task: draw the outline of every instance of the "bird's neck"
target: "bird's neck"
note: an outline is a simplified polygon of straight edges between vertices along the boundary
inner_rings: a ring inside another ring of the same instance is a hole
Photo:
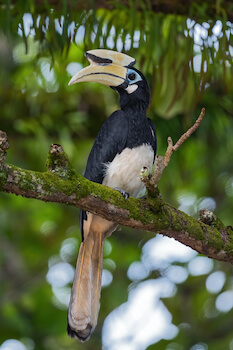
[[[130,111],[128,110],[135,111],[141,114],[146,114],[146,111],[149,105],[149,96],[148,98],[147,98],[146,94],[141,94],[139,97],[137,93],[128,94],[125,90],[121,89],[117,89],[117,90],[119,94],[120,100],[119,99],[120,106],[123,111]],[[148,97],[149,95],[149,93],[148,92]]]
[[[127,103],[125,103],[125,101],[121,99],[120,100],[120,106],[123,111],[128,113],[129,111],[131,115],[136,115],[140,114],[142,116],[146,116],[146,112],[148,107],[146,103],[144,101],[140,100],[127,101]]]

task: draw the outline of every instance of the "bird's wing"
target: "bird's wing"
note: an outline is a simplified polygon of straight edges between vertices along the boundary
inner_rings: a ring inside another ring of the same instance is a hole
[[[84,176],[88,179],[94,182],[102,183],[104,177],[105,169],[105,164],[112,161],[116,155],[121,152],[124,148],[126,143],[128,132],[128,122],[122,110],[118,110],[111,115],[102,126],[99,132],[93,145],[92,149],[88,158],[86,169]]]
[[[116,155],[116,154],[121,153],[125,146],[127,140],[128,130],[128,122],[122,110],[118,110],[113,113],[105,122],[102,126],[99,132],[93,145],[92,149],[88,158],[87,164],[84,176],[88,179],[94,182],[102,183],[104,177],[105,169],[105,164],[112,161]],[[80,215],[80,226],[82,239],[83,241],[83,221],[88,219],[85,211],[81,210]]]
[[[150,126],[153,139],[153,145],[152,145],[154,152],[154,156],[156,155],[157,147],[156,129],[155,126],[154,122],[149,118],[147,118],[149,125]]]

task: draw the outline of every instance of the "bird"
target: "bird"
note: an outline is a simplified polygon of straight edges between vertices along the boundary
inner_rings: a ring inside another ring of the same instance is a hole
[[[90,65],[82,69],[73,76],[68,85],[84,82],[97,82],[110,87],[118,92],[120,108],[111,114],[102,125],[98,133],[88,158],[84,177],[91,181],[102,184],[120,191],[126,200],[128,196],[139,197],[145,192],[145,186],[140,179],[142,168],[147,167],[151,172],[155,158],[157,145],[155,124],[148,118],[146,113],[150,102],[150,91],[148,83],[143,74],[134,67],[136,60],[132,57],[123,53],[105,49],[94,49],[84,53]],[[103,260],[103,250],[105,238],[111,235],[116,229],[118,224],[107,220],[97,215],[81,210],[80,219],[80,225],[82,240],[79,251],[68,311],[68,320],[67,331],[69,336],[78,338],[82,342],[87,341],[96,327],[100,304],[101,284]]]

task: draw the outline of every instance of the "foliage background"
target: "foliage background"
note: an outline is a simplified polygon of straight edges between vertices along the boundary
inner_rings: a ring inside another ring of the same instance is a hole
[[[190,1],[183,14],[178,5],[170,11],[154,11],[153,2],[129,4],[120,2],[107,3],[88,2],[85,9],[74,2],[7,1],[0,6],[0,129],[7,132],[11,145],[6,161],[28,169],[43,171],[50,143],[61,143],[76,170],[82,174],[93,141],[102,123],[118,106],[118,98],[114,91],[103,86],[93,84],[67,85],[70,78],[85,63],[84,50],[100,47],[123,51],[137,58],[137,67],[146,75],[151,87],[151,103],[148,114],[156,123],[158,139],[158,154],[164,154],[167,136],[172,136],[174,142],[193,124],[202,107],[206,107],[206,115],[199,130],[187,141],[173,158],[160,183],[160,192],[166,201],[197,217],[199,210],[207,207],[215,212],[225,224],[232,225],[233,197],[233,156],[232,39],[231,6],[228,2]],[[0,349],[98,349],[161,349],[172,350],[233,349],[232,319],[233,313],[233,283],[232,266],[195,255],[189,251],[182,255],[183,248],[169,240],[151,237],[148,233],[135,231],[122,227],[108,241],[105,248],[105,278],[98,326],[89,343],[80,344],[66,336],[67,305],[78,248],[80,239],[78,211],[73,208],[26,199],[0,193],[0,262],[1,266],[0,313]],[[135,325],[136,315],[140,315],[148,294],[138,294],[146,286],[154,291],[160,283],[160,291],[168,281],[158,299],[152,296],[150,317],[141,315]],[[114,318],[113,310],[127,314],[127,305],[137,305],[132,301],[135,294],[142,300],[127,321],[122,317],[123,331]],[[175,325],[156,336],[161,321],[155,314],[161,305],[170,312],[166,322]],[[152,334],[144,328],[148,321],[152,329]],[[15,339],[19,341],[14,343],[8,339]]]

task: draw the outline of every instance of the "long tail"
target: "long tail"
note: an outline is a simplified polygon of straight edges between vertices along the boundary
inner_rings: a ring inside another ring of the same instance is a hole
[[[83,342],[88,340],[97,323],[99,308],[99,304],[101,289],[102,270],[103,260],[103,249],[106,236],[110,235],[113,230],[113,224],[92,214],[89,214],[88,220],[89,222],[84,233],[84,240],[81,244],[78,257],[75,274],[71,295],[68,313],[68,324],[67,328],[68,334],[72,337],[76,337]]]

